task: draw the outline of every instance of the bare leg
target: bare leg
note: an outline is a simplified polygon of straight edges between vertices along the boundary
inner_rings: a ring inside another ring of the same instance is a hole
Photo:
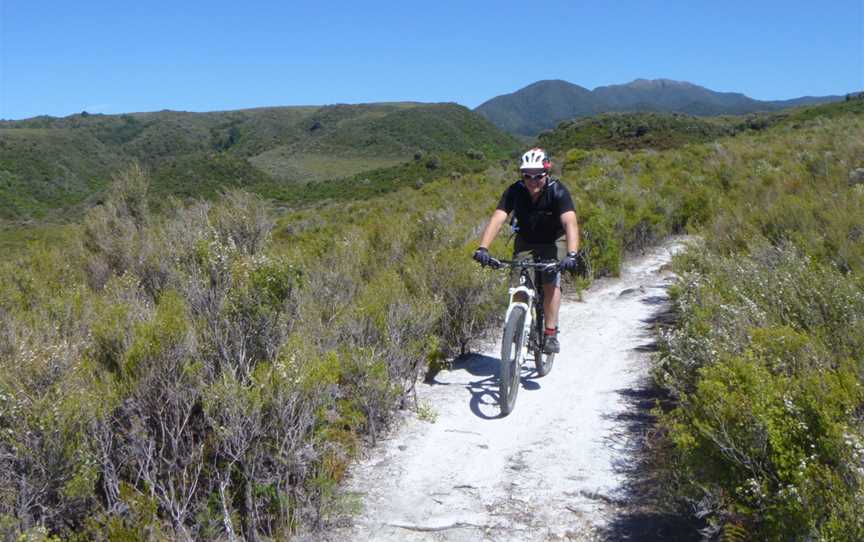
[[[561,289],[550,283],[550,284],[543,284],[544,292],[544,324],[546,328],[557,328],[558,316],[561,299]]]

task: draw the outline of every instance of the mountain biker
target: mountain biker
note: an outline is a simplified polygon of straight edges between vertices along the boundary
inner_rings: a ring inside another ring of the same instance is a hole
[[[487,250],[509,215],[513,213],[517,229],[513,259],[518,261],[532,257],[536,259],[555,259],[560,261],[560,270],[576,271],[577,265],[577,252],[579,248],[579,230],[573,202],[568,189],[557,179],[550,176],[551,162],[543,149],[533,147],[522,155],[520,165],[521,180],[514,183],[505,190],[482,235],[479,246],[472,257],[483,266],[489,265],[492,258]],[[558,316],[561,298],[560,272],[543,274],[545,329],[544,353],[559,353],[560,347],[557,336]]]

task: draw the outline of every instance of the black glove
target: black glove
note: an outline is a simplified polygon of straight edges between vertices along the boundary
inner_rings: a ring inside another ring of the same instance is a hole
[[[484,267],[490,265],[492,258],[488,251],[488,249],[484,247],[480,247],[476,249],[473,255],[473,259],[480,263],[480,265]]]
[[[576,271],[578,266],[577,259],[577,252],[568,252],[565,258],[560,262],[559,266],[561,271]]]

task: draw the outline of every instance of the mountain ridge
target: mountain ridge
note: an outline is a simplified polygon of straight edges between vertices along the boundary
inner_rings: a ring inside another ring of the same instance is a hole
[[[497,96],[480,104],[474,110],[501,129],[517,136],[533,137],[565,120],[611,112],[671,112],[707,116],[728,114],[737,115],[759,112],[768,112],[799,105],[807,105],[841,100],[843,96],[808,96],[784,100],[765,101],[753,99],[740,92],[718,92],[690,82],[662,78],[656,79],[638,78],[628,83],[598,86],[592,90],[564,80],[558,79],[536,81],[514,92]]]

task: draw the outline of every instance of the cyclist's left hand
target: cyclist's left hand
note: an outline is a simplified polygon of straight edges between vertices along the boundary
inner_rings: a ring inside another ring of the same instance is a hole
[[[577,259],[577,252],[569,252],[565,258],[560,262],[559,266],[561,271],[574,271],[578,268]]]

